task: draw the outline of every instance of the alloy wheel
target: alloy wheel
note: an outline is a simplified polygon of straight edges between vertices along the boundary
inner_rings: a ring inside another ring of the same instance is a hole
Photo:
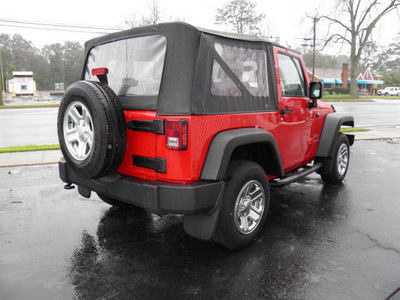
[[[89,157],[92,151],[93,147],[94,137],[94,133],[93,122],[92,117],[87,107],[81,102],[77,101],[73,101],[67,108],[65,112],[64,118],[63,131],[64,137],[68,150],[72,157],[78,161],[82,161]]]
[[[264,213],[265,205],[265,192],[262,185],[259,181],[255,180],[251,180],[246,183],[242,188],[239,193],[237,198],[234,211],[235,217],[235,224],[237,229],[243,234],[250,234],[256,229],[260,222]]]
[[[343,176],[347,170],[349,158],[348,152],[348,148],[346,144],[341,144],[338,151],[337,165],[337,169],[340,176]]]

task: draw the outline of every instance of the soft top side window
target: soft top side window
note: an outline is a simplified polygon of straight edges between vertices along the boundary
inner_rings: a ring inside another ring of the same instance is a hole
[[[227,45],[216,42],[214,45],[216,51],[250,94],[255,97],[268,97],[269,95],[267,71],[267,58],[265,50]],[[216,69],[214,61],[212,80],[212,89],[218,81],[217,77],[218,73],[214,72]],[[227,94],[218,95],[212,94],[215,96],[241,96],[237,94],[233,95]]]
[[[214,96],[241,97],[242,96],[242,92],[229,76],[223,69],[219,63],[214,59],[213,62],[212,72],[211,93]]]

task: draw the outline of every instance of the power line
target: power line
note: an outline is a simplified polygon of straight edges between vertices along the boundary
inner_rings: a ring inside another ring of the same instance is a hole
[[[0,18],[0,21],[3,22],[17,23],[26,24],[36,25],[47,26],[63,27],[80,28],[87,29],[106,30],[119,31],[122,29],[120,28],[114,27],[110,27],[90,25],[69,24],[58,23],[44,22],[31,21],[23,20],[16,20]]]
[[[92,31],[85,31],[77,30],[65,29],[51,28],[47,28],[28,26],[10,25],[0,24],[0,26],[5,27],[21,28],[28,29],[45,30],[56,31],[69,32],[82,33],[101,34],[106,34],[111,32]]]
[[[47,22],[40,22],[21,20],[16,20],[6,19],[0,18],[0,26],[7,27],[11,27],[29,29],[44,30],[59,31],[81,33],[87,33],[104,34],[112,32],[124,30],[125,28],[108,27],[83,25],[71,24],[51,23]],[[8,24],[1,24],[1,22],[6,23]],[[23,24],[21,25],[15,25],[17,24]]]

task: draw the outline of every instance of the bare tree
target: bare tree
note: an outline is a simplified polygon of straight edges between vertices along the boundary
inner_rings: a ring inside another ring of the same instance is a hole
[[[254,34],[261,34],[262,23],[265,18],[265,14],[257,14],[255,10],[256,5],[249,0],[233,0],[228,3],[222,8],[217,9],[217,13],[215,18],[216,24],[223,24],[232,25],[234,32],[241,34],[243,33]]]
[[[140,21],[138,20],[138,16],[133,12],[131,12],[131,15],[125,19],[124,23],[131,28],[138,27],[140,26]]]
[[[386,15],[400,6],[400,0],[337,0],[337,17],[329,15],[324,15],[319,18],[330,21],[329,31],[335,30],[334,34],[328,33],[328,37],[325,44],[326,45],[330,42],[341,42],[350,45],[350,60],[351,64],[350,75],[350,94],[356,97],[357,91],[356,74],[363,51],[371,38],[371,34],[379,21]]]
[[[141,15],[141,17],[138,17],[138,15],[132,12],[130,17],[127,19],[125,19],[125,24],[130,27],[132,28],[142,26],[153,25],[159,23],[161,20],[161,13],[160,4],[158,0],[152,0],[151,4],[147,3],[148,8],[150,12],[149,15],[145,16],[146,15]]]
[[[147,20],[149,24],[149,25],[153,25],[159,23],[161,19],[160,12],[160,5],[158,0],[152,0],[152,5],[148,4],[148,7],[150,11],[150,15]]]

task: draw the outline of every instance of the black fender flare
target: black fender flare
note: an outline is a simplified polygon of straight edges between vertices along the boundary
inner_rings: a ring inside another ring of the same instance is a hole
[[[235,149],[240,146],[257,143],[264,143],[268,145],[273,155],[274,155],[273,160],[275,164],[275,170],[277,170],[277,176],[280,177],[284,176],[284,170],[278,146],[274,136],[268,131],[258,128],[243,128],[239,129],[234,129],[220,132],[214,136],[209,146],[200,177],[203,180],[223,180],[227,171],[229,162],[232,154]]]
[[[316,154],[316,157],[326,157],[330,158],[332,155],[333,148],[336,142],[336,140],[339,134],[340,128],[344,125],[354,127],[354,120],[353,116],[339,114],[337,113],[331,113],[326,115],[323,126]],[[350,146],[354,143],[354,135],[348,135]]]

